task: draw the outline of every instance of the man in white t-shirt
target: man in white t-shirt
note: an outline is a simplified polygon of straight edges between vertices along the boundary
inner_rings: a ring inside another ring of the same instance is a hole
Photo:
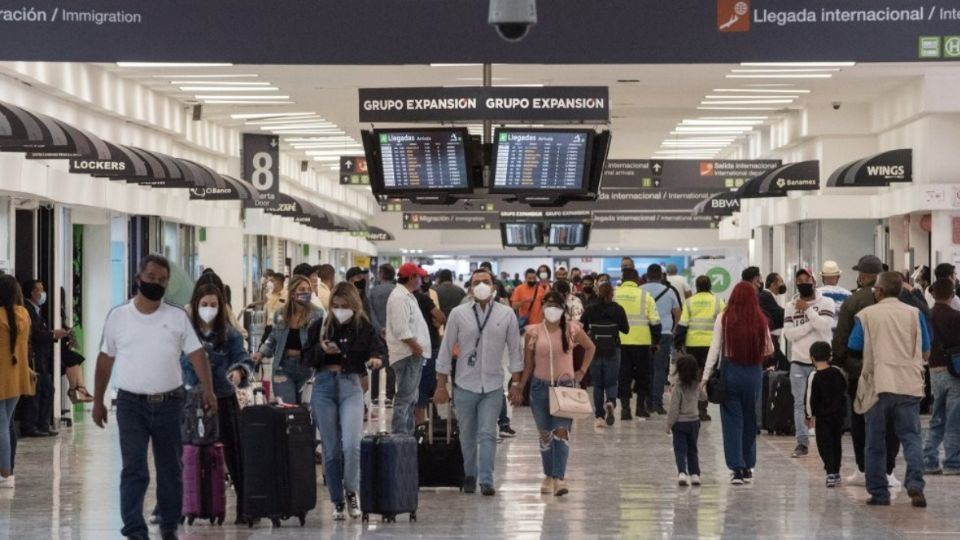
[[[137,276],[138,294],[130,301],[113,309],[106,318],[96,369],[95,397],[92,417],[97,426],[104,428],[108,414],[104,399],[112,373],[118,392],[116,408],[122,461],[120,498],[123,526],[121,533],[128,538],[140,540],[148,539],[148,530],[143,514],[143,501],[149,484],[148,449],[152,444],[157,480],[157,502],[162,540],[176,540],[180,520],[182,499],[180,418],[184,404],[184,395],[180,357],[186,354],[201,382],[204,404],[209,414],[216,414],[217,399],[213,391],[210,365],[195,331],[183,309],[162,302],[170,274],[169,262],[160,255],[149,255],[141,260]]]
[[[934,270],[935,281],[943,279],[951,281],[956,289],[957,280],[955,265],[947,263],[941,263]],[[960,297],[954,295],[950,301],[950,307],[955,310],[960,311]],[[930,290],[926,290],[925,297],[930,308],[932,309],[936,303]]]
[[[682,297],[680,300],[681,304],[686,299],[692,297],[692,292],[686,278],[683,276],[678,275],[678,267],[674,264],[671,263],[666,266],[667,279],[672,286],[679,292]]]

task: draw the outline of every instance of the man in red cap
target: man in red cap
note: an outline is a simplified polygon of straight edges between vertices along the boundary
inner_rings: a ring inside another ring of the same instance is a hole
[[[414,414],[418,393],[425,346],[430,346],[429,330],[413,292],[420,289],[423,279],[429,274],[415,263],[409,262],[402,265],[397,273],[398,285],[391,293],[387,301],[386,318],[386,338],[389,355],[389,362],[395,373],[396,381],[396,390],[392,423],[392,432],[414,435]]]

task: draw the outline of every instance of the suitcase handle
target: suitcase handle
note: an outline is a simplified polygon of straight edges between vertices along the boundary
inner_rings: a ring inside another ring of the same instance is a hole
[[[433,414],[435,409],[435,405],[432,399],[428,403],[427,417],[428,427],[427,431],[428,433],[427,437],[428,443],[432,445],[434,443],[433,426]],[[446,434],[445,439],[447,444],[450,444],[452,439],[452,427],[453,405],[452,397],[451,395],[450,408],[446,422]]]

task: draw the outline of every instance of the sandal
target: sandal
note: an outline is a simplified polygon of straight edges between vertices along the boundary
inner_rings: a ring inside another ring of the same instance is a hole
[[[77,404],[79,401],[78,395],[77,388],[71,388],[67,391],[67,395],[73,405]]]
[[[78,386],[73,390],[77,398],[80,402],[85,403],[93,402],[94,398],[88,391],[84,386]],[[69,390],[68,395],[69,397]]]

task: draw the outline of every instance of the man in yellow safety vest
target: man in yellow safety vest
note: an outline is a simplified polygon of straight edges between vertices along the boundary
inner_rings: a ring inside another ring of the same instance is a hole
[[[725,307],[725,301],[711,293],[712,284],[709,276],[701,275],[695,281],[696,294],[685,300],[683,306],[675,343],[678,348],[683,347],[687,353],[696,358],[701,373],[704,368],[708,352],[712,341],[716,319]],[[708,401],[699,401],[700,421],[708,421],[712,418],[707,414]]]
[[[623,268],[622,273],[622,282],[615,292],[615,301],[625,310],[630,327],[629,333],[620,333],[621,351],[621,359],[619,375],[619,396],[621,403],[621,420],[631,420],[630,398],[635,387],[637,394],[636,416],[639,421],[650,417],[647,401],[649,397],[653,374],[652,348],[660,340],[661,322],[653,296],[639,287],[639,275],[635,268]]]

